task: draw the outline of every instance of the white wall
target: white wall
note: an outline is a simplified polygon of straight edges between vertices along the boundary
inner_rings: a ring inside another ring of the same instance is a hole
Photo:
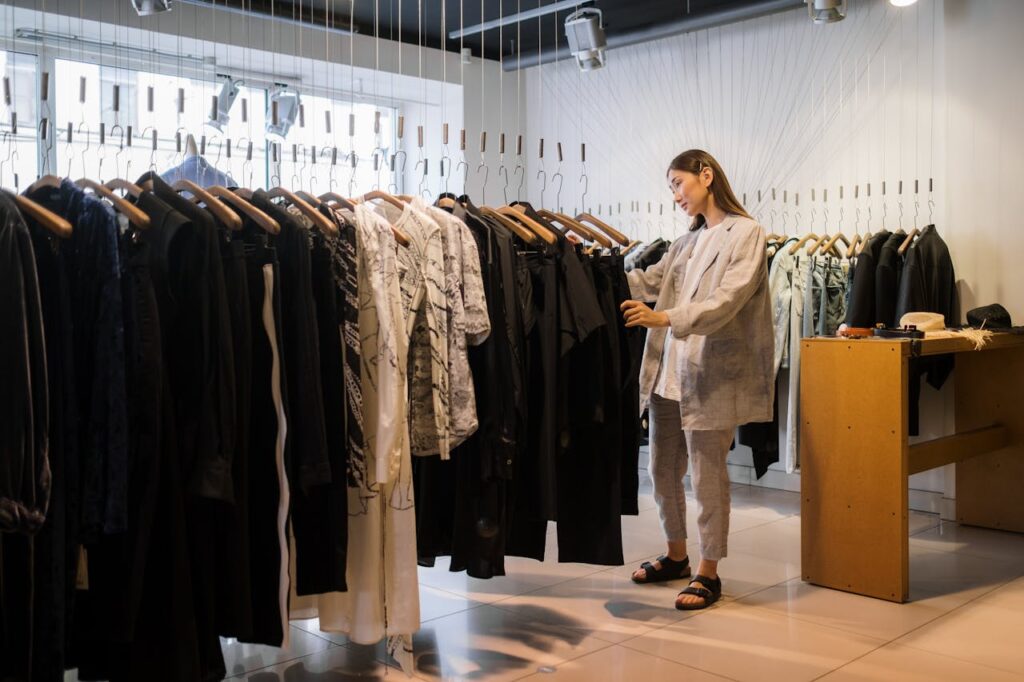
[[[855,232],[856,209],[861,208],[860,230],[867,228],[870,207],[872,229],[879,227],[885,210],[889,226],[898,223],[898,180],[904,180],[904,226],[914,222],[913,181],[921,178],[920,222],[928,218],[927,178],[936,178],[935,219],[941,224],[945,186],[942,159],[942,3],[926,0],[900,11],[883,0],[851,2],[849,18],[835,25],[813,26],[803,9],[612,51],[604,69],[582,75],[571,61],[529,69],[531,104],[528,122],[530,138],[546,137],[548,150],[560,139],[567,153],[561,169],[567,180],[560,202],[567,208],[580,207],[579,141],[587,142],[589,191],[585,204],[607,214],[609,203],[624,206],[619,225],[635,236],[674,234],[672,207],[663,176],[673,155],[694,146],[708,150],[723,164],[738,194],[747,193],[747,208],[781,231],[783,210],[788,213],[788,230],[793,232],[799,210],[801,229],[824,222],[825,207],[834,228],[842,208],[844,232]],[[558,164],[549,150],[544,165],[550,174]],[[540,182],[530,182],[530,197],[540,199]],[[887,183],[887,201],[882,202],[882,180]],[[854,201],[854,188],[860,184],[860,199]],[[872,183],[872,200],[867,199],[867,183]],[[800,192],[800,209],[793,206]]]

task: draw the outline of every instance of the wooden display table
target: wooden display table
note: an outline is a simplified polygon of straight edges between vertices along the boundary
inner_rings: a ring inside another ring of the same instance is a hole
[[[997,333],[980,352],[964,339],[903,340],[810,338],[801,341],[800,428],[802,579],[823,586],[897,602],[907,602],[909,591],[908,476],[956,462],[956,517],[959,523],[1024,533],[1024,336]],[[955,435],[913,445],[908,444],[908,367],[911,357],[955,353]]]

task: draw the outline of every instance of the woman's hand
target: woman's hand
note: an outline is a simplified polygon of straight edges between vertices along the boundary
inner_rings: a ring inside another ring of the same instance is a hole
[[[623,312],[626,327],[636,327],[640,326],[648,328],[657,328],[670,326],[670,321],[666,313],[658,311],[654,311],[642,302],[633,300],[627,300],[620,307]]]

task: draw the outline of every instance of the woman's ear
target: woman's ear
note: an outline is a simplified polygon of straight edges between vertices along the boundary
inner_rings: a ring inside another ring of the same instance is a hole
[[[705,167],[701,173],[701,178],[702,182],[706,189],[710,190],[710,188],[713,183],[714,177],[713,170],[709,167]]]

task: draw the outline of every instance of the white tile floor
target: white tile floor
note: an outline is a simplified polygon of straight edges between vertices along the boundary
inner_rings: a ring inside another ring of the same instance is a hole
[[[937,516],[911,513],[911,603],[901,605],[812,586],[799,580],[799,495],[741,485],[734,486],[730,555],[721,565],[725,598],[708,611],[685,613],[673,609],[674,596],[685,584],[636,586],[628,578],[638,562],[661,554],[663,542],[649,485],[642,486],[641,515],[623,519],[627,566],[612,568],[556,563],[556,536],[549,534],[548,562],[509,559],[507,577],[484,582],[448,572],[444,560],[436,568],[420,570],[423,624],[414,641],[417,680],[515,680],[527,678],[574,680],[929,680],[1024,680],[1024,536],[941,523]],[[229,673],[256,682],[332,682],[405,677],[380,647],[355,646],[339,636],[320,633],[315,620],[293,622],[293,648],[290,652],[225,643]]]

